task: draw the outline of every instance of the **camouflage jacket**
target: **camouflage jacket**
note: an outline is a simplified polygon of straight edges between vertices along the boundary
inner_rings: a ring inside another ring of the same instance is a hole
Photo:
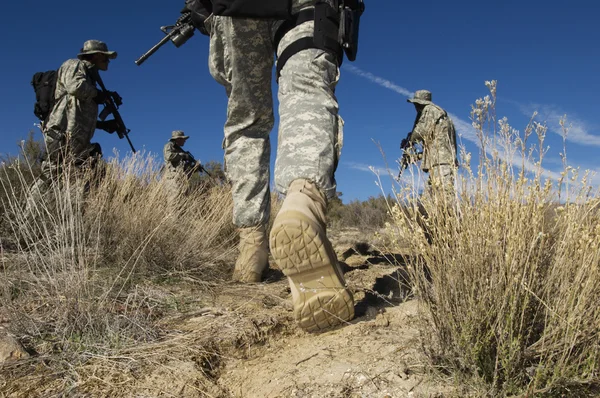
[[[164,147],[163,152],[165,164],[165,168],[169,171],[175,171],[180,169],[186,173],[191,171],[195,164],[194,158],[173,141],[169,141]]]
[[[62,64],[58,71],[55,93],[55,103],[44,129],[49,130],[61,136],[67,132],[74,135],[85,136],[91,140],[95,130],[98,113],[98,106],[94,99],[98,91],[88,72],[94,65],[88,61],[76,59],[69,59]]]
[[[430,104],[425,106],[421,113],[417,114],[416,118],[410,139],[410,143],[417,143],[423,145],[423,155],[421,167],[423,171],[428,172],[433,166],[444,165],[456,165],[457,161],[456,155],[457,151],[456,142],[456,134],[454,125],[446,111],[434,104]]]

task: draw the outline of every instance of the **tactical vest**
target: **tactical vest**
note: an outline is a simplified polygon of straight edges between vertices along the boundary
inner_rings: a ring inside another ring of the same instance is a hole
[[[247,18],[261,18],[278,19],[282,20],[291,18],[291,0],[212,0],[212,12],[214,15]],[[205,0],[203,4],[209,2]]]
[[[363,0],[336,0],[339,5],[339,9],[332,8],[329,3],[322,0],[318,0],[313,8],[306,9],[296,14],[292,14],[292,0],[186,0],[187,8],[192,10],[201,6],[213,15],[246,18],[272,19],[284,21],[275,33],[275,49],[286,33],[300,24],[313,20],[315,24],[313,37],[302,38],[290,44],[280,55],[277,60],[277,78],[289,58],[298,52],[307,49],[314,48],[329,52],[337,57],[338,65],[342,64],[344,52],[350,61],[354,61],[357,54],[359,21],[364,9]]]

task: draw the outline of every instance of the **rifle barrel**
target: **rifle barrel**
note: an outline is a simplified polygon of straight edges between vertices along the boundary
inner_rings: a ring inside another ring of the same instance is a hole
[[[129,145],[132,150],[133,153],[136,153],[136,151],[127,133],[123,135],[126,137],[124,138],[126,138]]]
[[[173,29],[164,37],[156,44],[151,48],[148,51],[135,61],[135,64],[139,66],[147,59],[152,55],[161,47],[167,42],[171,39],[171,37],[179,30]]]

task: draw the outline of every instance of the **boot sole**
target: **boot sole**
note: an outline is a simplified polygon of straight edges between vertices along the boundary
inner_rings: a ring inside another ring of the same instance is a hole
[[[325,236],[319,234],[320,227],[301,213],[293,211],[288,211],[277,216],[271,232],[270,240],[271,254],[283,272],[287,276],[293,293],[294,315],[297,322],[302,329],[311,332],[324,330],[341,324],[350,320],[354,317],[354,306],[352,294],[345,286],[344,280],[337,264],[337,258],[330,243]]]

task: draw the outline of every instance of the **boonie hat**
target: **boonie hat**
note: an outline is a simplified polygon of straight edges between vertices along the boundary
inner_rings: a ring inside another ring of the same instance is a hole
[[[84,43],[82,48],[77,56],[79,59],[84,55],[99,53],[105,54],[111,59],[115,59],[117,56],[117,52],[113,51],[109,51],[107,46],[104,42],[97,40],[89,40]]]
[[[190,137],[186,135],[185,135],[183,131],[179,130],[176,130],[171,133],[171,137],[170,140],[183,139],[187,139]]]
[[[424,105],[431,104],[432,96],[431,92],[427,90],[419,90],[414,93],[414,97],[411,99],[407,99],[407,102],[416,103]]]

